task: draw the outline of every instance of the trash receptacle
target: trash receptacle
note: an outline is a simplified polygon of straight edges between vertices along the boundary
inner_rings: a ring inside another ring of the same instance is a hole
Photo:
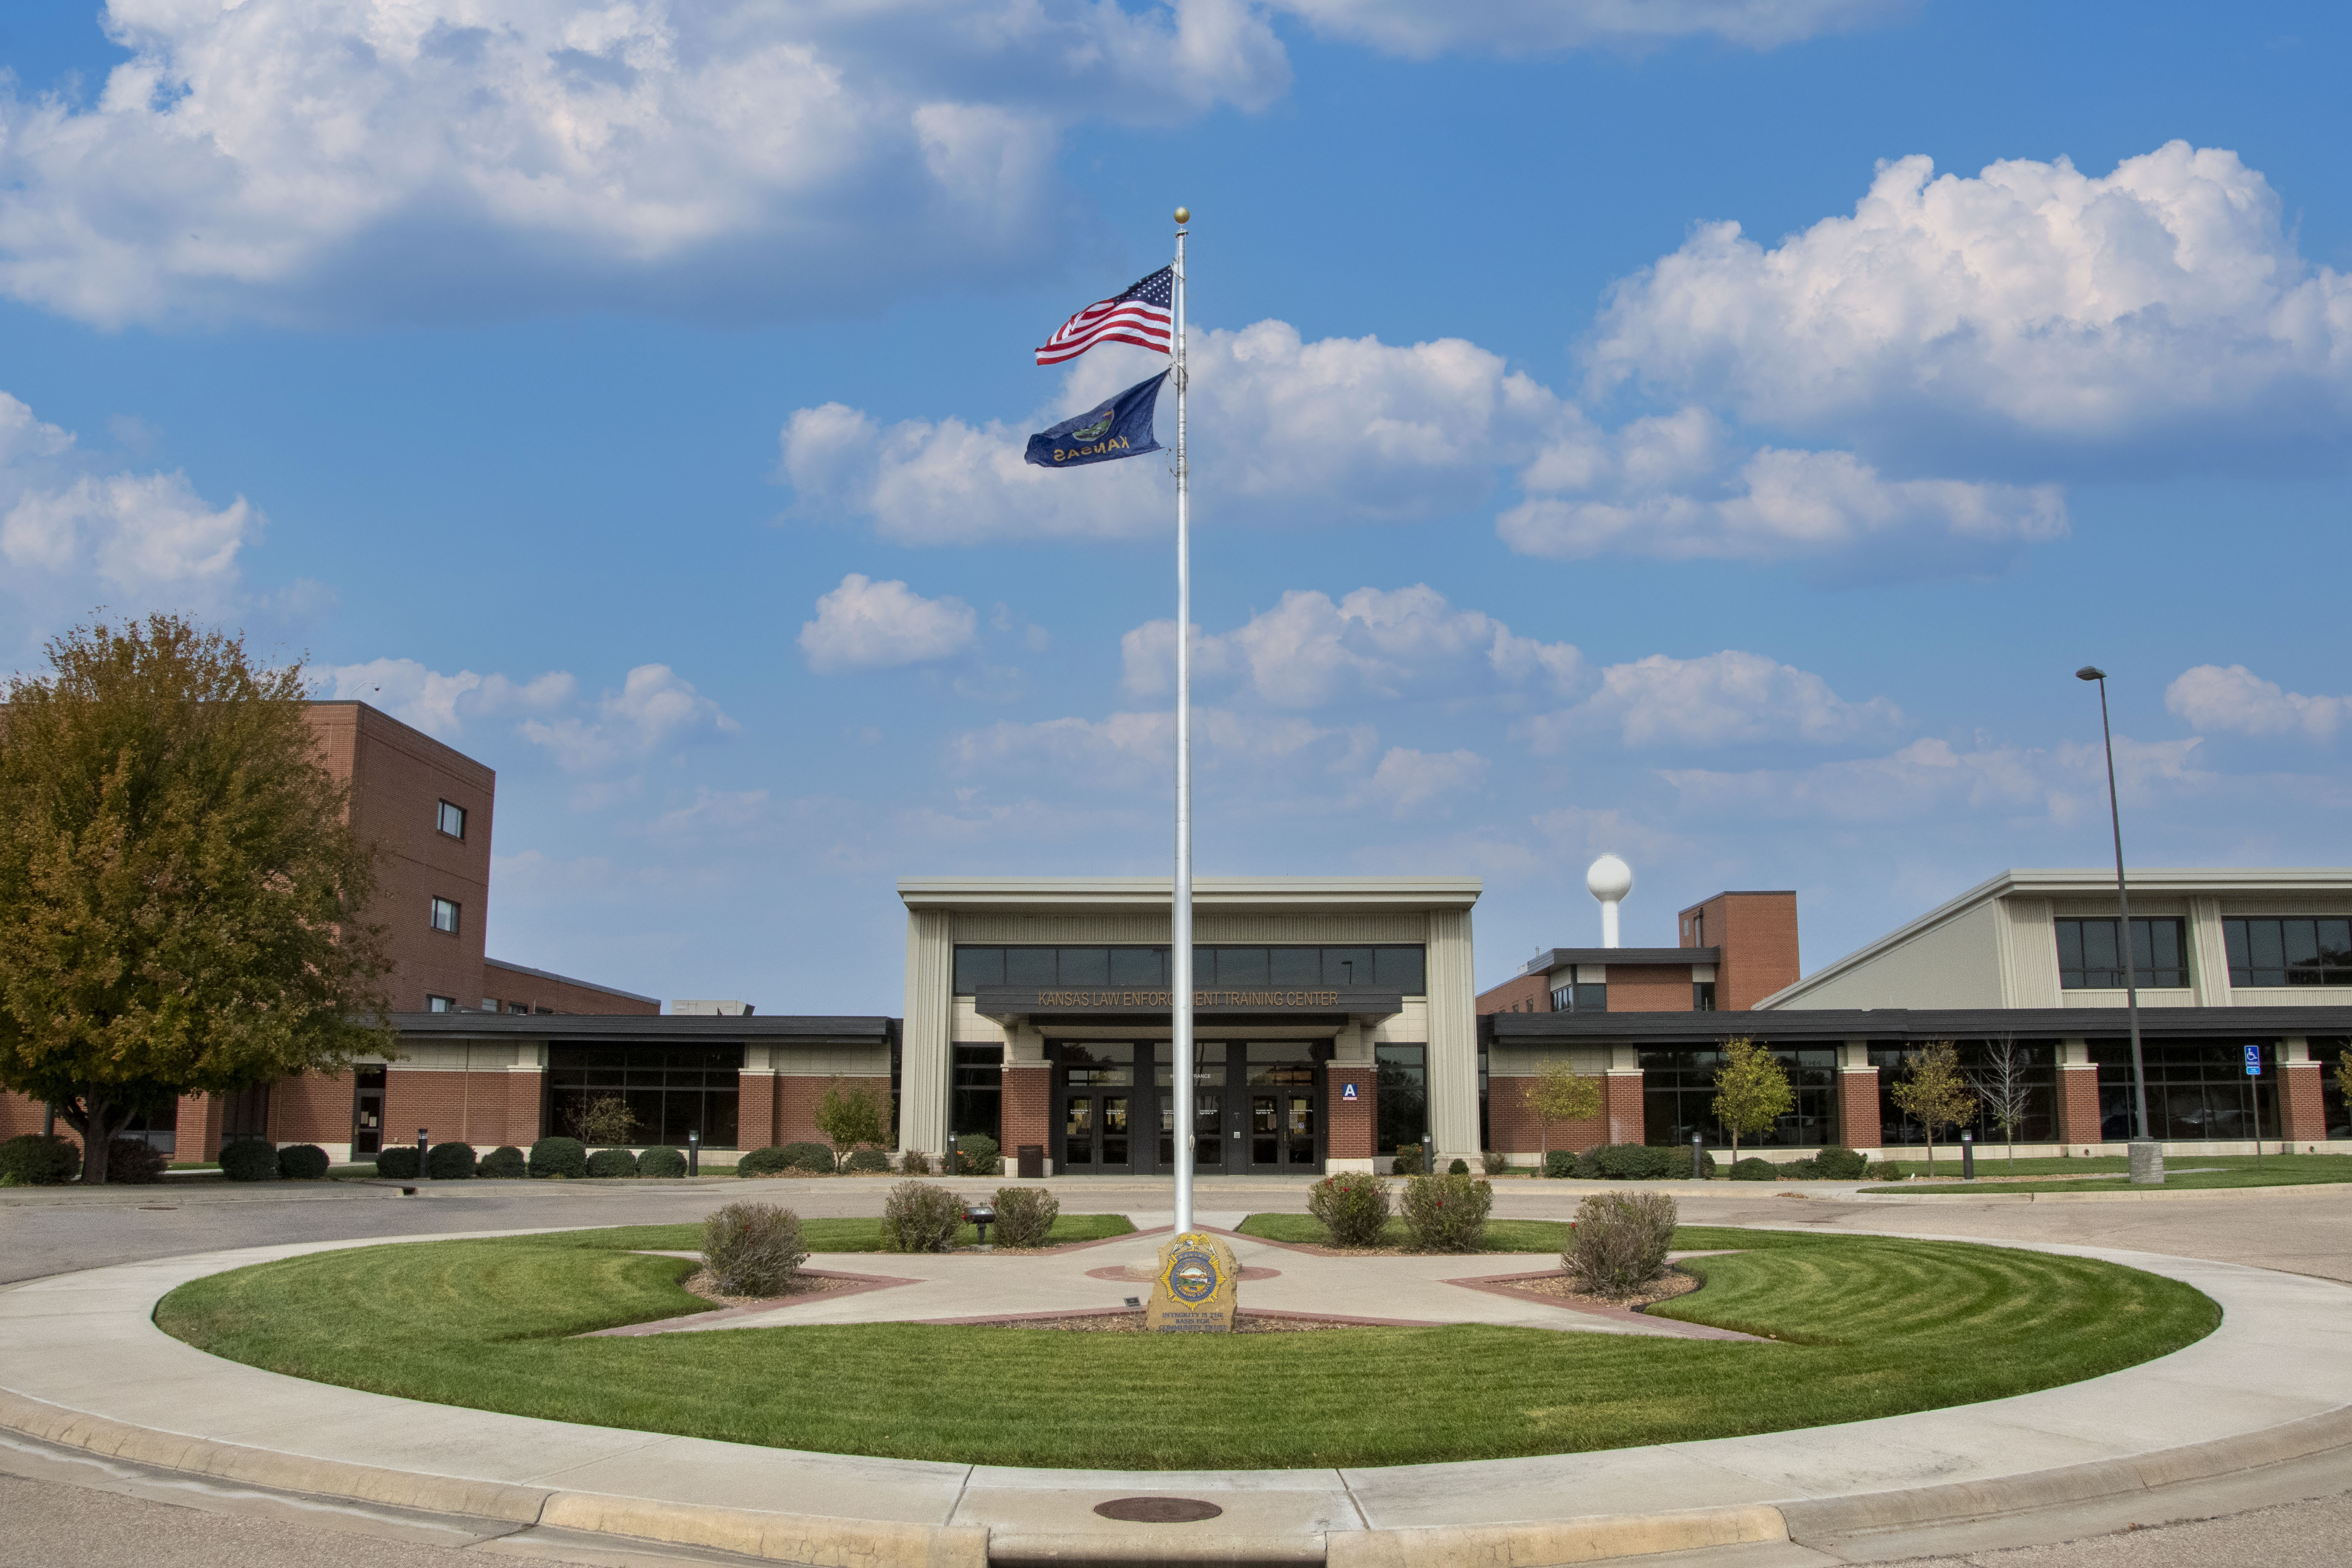
[[[1017,1146],[1017,1177],[1024,1179],[1042,1179],[1045,1175],[1045,1153],[1043,1145],[1033,1145]]]

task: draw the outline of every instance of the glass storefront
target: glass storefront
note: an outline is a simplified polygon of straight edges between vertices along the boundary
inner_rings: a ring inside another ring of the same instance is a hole
[[[1001,1142],[1002,1074],[1003,1047],[961,1045],[954,1047],[954,1069],[950,1100],[950,1131],[957,1136],[983,1135]]]
[[[549,1047],[545,1126],[552,1133],[574,1137],[583,1112],[591,1102],[616,1096],[625,1100],[635,1121],[629,1142],[637,1146],[663,1144],[684,1148],[689,1132],[698,1133],[704,1148],[736,1147],[743,1048],[740,1044],[685,1046],[552,1044]]]
[[[1687,1146],[1694,1135],[1703,1136],[1711,1147],[1728,1146],[1731,1135],[1717,1121],[1712,1105],[1717,1094],[1715,1077],[1726,1062],[1722,1048],[1677,1048],[1640,1050],[1637,1057],[1643,1072],[1644,1142],[1654,1145]],[[1774,1047],[1771,1052],[1788,1074],[1794,1100],[1791,1110],[1761,1133],[1742,1132],[1741,1147],[1818,1147],[1834,1141],[1837,1125],[1836,1049],[1826,1047]]]
[[[2143,1042],[2142,1056],[2147,1074],[2147,1110],[2150,1135],[2162,1142],[2252,1141],[2258,1125],[2264,1139],[2280,1136],[2277,1047],[2272,1042],[2236,1040]],[[2128,1041],[2103,1041],[2091,1044],[2090,1054],[2098,1069],[2102,1136],[2108,1142],[2123,1142],[2132,1137],[2134,1114]],[[2244,1048],[2251,1043],[2262,1051],[2263,1073],[2258,1079],[2244,1072]]]
[[[1426,1046],[1403,1044],[1375,1046],[1377,1153],[1391,1157],[1402,1145],[1420,1143],[1428,1133],[1427,1105]]]
[[[1954,1041],[1959,1068],[1980,1101],[1978,1115],[1969,1125],[1979,1145],[1989,1146],[2011,1141],[2011,1131],[2003,1128],[1994,1108],[1999,1101],[2011,1100],[2016,1113],[2013,1141],[2021,1143],[2054,1142],[2057,1138],[2057,1043],[2046,1040],[2010,1042],[2013,1058],[2004,1067],[2000,1040],[1969,1039]],[[1897,1047],[1874,1045],[1869,1050],[1870,1064],[1878,1068],[1880,1138],[1884,1146],[1914,1146],[1927,1143],[1927,1129],[1897,1106],[1893,1093],[1918,1046]],[[1937,1143],[1957,1140],[1957,1128],[1940,1127],[1935,1131]]]
[[[1331,1042],[1311,1040],[1196,1040],[1193,1072],[1194,1169],[1203,1174],[1281,1171],[1319,1173],[1324,1158],[1323,1098]],[[1047,1046],[1054,1066],[1055,1169],[1071,1174],[1163,1173],[1172,1169],[1175,1113],[1171,1041],[1063,1041]]]

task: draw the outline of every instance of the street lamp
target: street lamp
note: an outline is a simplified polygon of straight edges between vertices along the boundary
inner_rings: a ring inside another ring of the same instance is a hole
[[[2098,684],[2116,868],[2119,912],[2119,939],[2124,959],[2134,1100],[2135,1134],[2129,1145],[2129,1180],[2136,1184],[2163,1182],[2162,1148],[2149,1134],[2145,1074],[2137,1003],[2136,957],[2130,918],[2105,687],[2106,672],[2088,664],[2076,671],[2077,679]]]

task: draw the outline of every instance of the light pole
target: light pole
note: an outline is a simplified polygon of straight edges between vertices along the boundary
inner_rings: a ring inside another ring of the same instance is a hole
[[[2128,905],[2127,884],[2120,833],[2120,820],[2104,670],[2089,664],[2075,671],[2078,679],[2098,684],[2116,869],[2119,912],[2119,939],[2124,961],[2134,1100],[2134,1134],[2129,1146],[2129,1180],[2136,1184],[2163,1182],[2162,1148],[2149,1133],[2142,1046],[2137,1015],[2136,958]]]

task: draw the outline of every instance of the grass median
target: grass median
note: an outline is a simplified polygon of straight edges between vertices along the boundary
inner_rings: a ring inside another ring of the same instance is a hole
[[[2219,1323],[2216,1305],[2187,1286],[2106,1263],[1969,1245],[1692,1227],[1676,1245],[1749,1248],[1689,1264],[1706,1288],[1653,1312],[1768,1336],[1772,1342],[1679,1341],[1470,1325],[1223,1337],[1099,1334],[895,1324],[751,1329],[623,1339],[582,1339],[583,1332],[705,1310],[677,1284],[696,1265],[633,1249],[692,1246],[693,1226],[643,1226],[520,1237],[415,1243],[314,1254],[191,1281],[158,1304],[158,1326],[202,1350],[282,1373],[424,1401],[593,1425],[812,1450],[932,1460],[1136,1470],[1393,1464],[1590,1450],[1790,1429],[2003,1397],[2119,1370],[2194,1342]],[[819,1228],[872,1222],[808,1221],[817,1246],[847,1249]],[[968,1310],[992,1309],[976,1287]]]
[[[2224,1185],[2294,1184],[2352,1182],[2352,1153],[2269,1153],[2258,1158],[2251,1155],[2208,1155],[2177,1148],[2166,1156],[2168,1166],[2197,1174],[2228,1178],[2200,1184]],[[1997,1144],[1979,1146],[1975,1168],[1979,1177],[2035,1176],[2056,1182],[2073,1181],[2087,1188],[2119,1184],[2129,1169],[2127,1158],[2108,1156],[2006,1159]],[[1931,1166],[1927,1160],[1874,1161],[1871,1168],[1874,1178],[1885,1172],[1906,1177],[1959,1180],[1963,1172],[1960,1159],[1939,1154]]]

